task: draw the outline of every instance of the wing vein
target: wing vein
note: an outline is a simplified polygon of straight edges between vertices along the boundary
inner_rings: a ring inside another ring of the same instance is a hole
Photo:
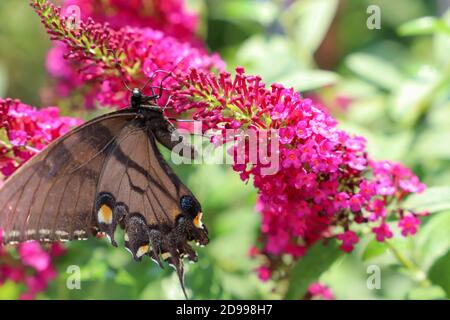
[[[56,225],[59,217],[61,204],[65,194],[67,187],[71,181],[71,179],[67,179],[66,183],[63,190],[62,194],[59,200],[57,210],[56,215],[54,219],[52,229],[51,229],[54,233],[56,230]]]
[[[147,190],[150,190],[153,196],[167,218],[169,222],[170,221],[170,217],[169,216],[166,212],[164,208],[161,204],[159,200],[155,195],[152,188],[151,187],[150,183],[154,181],[154,179],[150,179],[149,171],[146,172],[147,180]],[[147,137],[146,142],[148,151],[150,151],[151,150],[150,145],[150,137]],[[147,159],[149,167],[150,170],[150,168],[154,170],[149,157],[148,154],[150,153],[147,153]],[[170,195],[170,194],[167,189],[164,188],[165,193]],[[154,153],[156,157],[156,153],[160,151],[154,150],[153,155]],[[157,216],[156,211],[153,215]]]
[[[114,137],[114,139],[111,139],[110,143],[115,142],[114,148],[110,151],[108,153],[105,157],[101,166],[100,173],[97,180],[96,190],[96,194],[100,193],[99,186],[101,181],[103,177],[104,172],[105,164],[114,154],[115,152],[123,141],[127,138],[133,135],[139,131],[139,129],[133,129],[128,132],[122,137],[118,141],[118,137]],[[118,192],[120,192],[120,186],[122,182],[125,173],[121,176]],[[91,214],[94,212],[95,200],[92,205]],[[125,127],[120,131],[122,132],[127,127]],[[88,219],[93,217],[88,216],[87,219]],[[89,224],[89,221],[85,222]],[[129,159],[127,159],[128,163]],[[119,135],[120,137],[120,132]]]

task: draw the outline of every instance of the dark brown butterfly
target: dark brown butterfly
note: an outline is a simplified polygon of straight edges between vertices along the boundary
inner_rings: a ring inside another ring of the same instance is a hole
[[[172,135],[175,129],[155,103],[161,94],[143,95],[139,89],[133,89],[130,107],[95,118],[56,140],[20,168],[8,179],[0,190],[0,227],[3,231],[3,244],[9,244],[31,240],[50,242],[83,239],[101,232],[109,237],[113,246],[118,246],[113,235],[118,224],[125,232],[125,245],[137,261],[146,254],[162,267],[161,257],[176,269],[185,295],[183,260],[186,256],[190,261],[197,262],[197,255],[188,242],[193,241],[203,246],[208,243],[207,228],[201,223],[202,213],[199,202],[172,170],[159,152],[156,141],[170,149],[179,143],[184,143],[181,138],[173,140]],[[195,157],[195,150],[186,144],[179,150],[190,150],[188,156]]]

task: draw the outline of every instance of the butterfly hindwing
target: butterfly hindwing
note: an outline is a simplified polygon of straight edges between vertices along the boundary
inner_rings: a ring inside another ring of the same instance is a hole
[[[174,173],[165,161],[158,150],[152,130],[137,121],[132,121],[121,133],[115,146],[110,152],[105,162],[98,186],[98,192],[95,210],[96,219],[101,231],[106,233],[110,237],[112,244],[117,245],[113,234],[123,215],[139,215],[139,219],[124,219],[125,229],[129,227],[131,231],[126,235],[126,243],[130,244],[129,248],[135,258],[140,258],[143,254],[147,254],[154,258],[157,253],[169,252],[169,247],[177,246],[168,242],[180,242],[180,246],[185,247],[188,240],[189,232],[178,232],[177,239],[170,239],[180,227],[177,223],[181,217],[185,217],[185,224],[195,228],[193,238],[200,238],[196,241],[205,241],[197,236],[197,231],[193,223],[196,212],[193,217],[188,217],[181,207],[180,199],[186,196],[194,199],[193,195]],[[137,225],[147,225],[147,243],[142,243],[142,232],[135,232]],[[190,249],[182,249],[183,253]],[[115,206],[121,206],[120,210]]]

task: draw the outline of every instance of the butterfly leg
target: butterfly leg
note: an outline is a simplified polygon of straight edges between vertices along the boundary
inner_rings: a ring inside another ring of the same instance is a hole
[[[167,122],[156,124],[152,131],[158,141],[167,148],[172,151],[185,158],[189,159],[194,160],[198,158],[198,153],[193,146],[183,140],[186,140],[178,133],[173,125]]]
[[[179,252],[180,250],[180,255],[183,259],[183,257],[187,257],[190,262],[197,262],[198,260],[198,256],[197,254],[191,246],[186,242],[185,243],[181,243],[178,248]]]
[[[189,261],[193,262],[197,262],[198,258],[197,254],[187,241],[191,241],[190,235],[188,230],[189,226],[189,219],[182,215],[180,215],[177,220],[177,224],[174,230],[170,234],[171,241],[177,249],[179,253],[181,258],[187,257]]]
[[[184,217],[178,220],[177,233],[181,240],[181,233],[189,241],[195,241],[197,245],[204,246],[209,243],[208,232],[206,226],[202,224],[201,228],[195,226],[192,220]]]
[[[184,274],[184,267],[183,262],[179,255],[174,256],[170,257],[168,261],[169,265],[173,266],[177,273],[180,283],[181,287],[186,299],[188,300],[188,297],[185,289]]]
[[[149,232],[149,238],[150,248],[149,255],[151,259],[159,265],[162,269],[164,268],[159,255],[162,251],[163,237],[160,231],[153,229],[152,228]]]
[[[188,298],[185,288],[184,275],[184,267],[183,262],[178,251],[173,242],[171,239],[168,239],[167,248],[166,246],[167,251],[162,254],[162,258],[172,267],[174,268],[177,273],[180,283],[183,292],[187,300]]]

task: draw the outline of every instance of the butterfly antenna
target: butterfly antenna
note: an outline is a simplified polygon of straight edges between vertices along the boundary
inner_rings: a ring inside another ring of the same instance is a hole
[[[159,71],[163,71],[161,70],[157,69],[159,70],[154,71],[154,72],[150,77],[145,83],[141,89],[139,90],[143,91],[146,88],[149,83],[152,83],[156,75]]]
[[[126,88],[128,91],[132,91],[132,90],[125,81],[124,79],[121,79],[123,84]]]
[[[169,104],[172,97],[172,95],[168,95],[170,96],[168,97],[166,102],[162,109],[163,112],[167,109]]]
[[[168,74],[160,81],[160,85],[155,88],[159,88],[159,93],[157,94],[155,94],[153,89],[154,87],[153,85],[152,87],[151,85],[153,97],[154,95],[156,99],[160,98],[162,95],[163,87],[163,83],[168,77],[172,75],[172,72],[169,72],[161,69],[157,69],[159,70],[154,71],[152,75],[149,79],[140,90],[141,90],[142,93],[148,85],[148,84],[152,83],[156,76],[160,73],[164,73]]]
[[[144,85],[141,90],[141,91],[145,90],[145,89],[149,83],[153,82],[153,81],[158,73],[166,73],[166,75],[161,81],[159,87],[160,91],[158,95],[157,94],[158,98],[161,97],[163,88],[162,86],[164,81],[169,77],[173,75],[173,71],[180,65],[182,61],[186,59],[186,55],[185,57],[180,58],[174,65],[172,69],[170,71],[162,70],[164,69],[159,69],[155,70],[151,76]]]
[[[177,122],[195,122],[198,120],[188,119],[179,119],[171,117],[167,119],[169,119],[169,120]]]
[[[122,68],[121,68],[119,63],[117,63],[117,68],[121,76],[121,80],[126,89],[131,92],[132,90],[129,86],[126,81],[126,79],[123,73]]]

